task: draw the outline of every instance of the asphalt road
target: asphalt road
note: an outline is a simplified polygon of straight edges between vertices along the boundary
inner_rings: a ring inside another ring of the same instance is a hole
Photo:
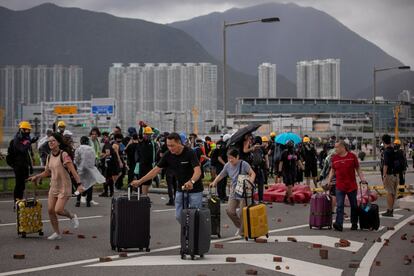
[[[209,253],[201,260],[181,260],[179,254],[179,226],[174,217],[174,209],[165,205],[167,195],[151,194],[152,205],[151,220],[151,253],[130,251],[127,258],[118,257],[118,253],[111,250],[109,242],[109,230],[110,198],[93,198],[100,204],[89,208],[82,206],[76,209],[72,198],[66,209],[77,213],[80,218],[80,227],[76,230],[71,229],[69,221],[60,221],[61,228],[70,230],[73,234],[63,236],[62,240],[49,242],[46,238],[52,231],[49,221],[44,223],[45,238],[33,234],[25,239],[17,237],[15,224],[16,216],[12,209],[12,201],[5,199],[0,200],[0,275],[26,274],[37,275],[179,275],[245,275],[246,269],[255,269],[261,275],[414,275],[414,264],[404,265],[404,254],[414,258],[413,245],[411,241],[414,237],[414,226],[410,226],[409,222],[414,220],[414,211],[397,210],[395,218],[381,218],[381,227],[379,231],[350,231],[348,225],[342,233],[331,230],[312,230],[308,228],[309,205],[299,204],[291,206],[275,202],[267,207],[270,235],[267,243],[247,242],[235,239],[234,234],[236,230],[225,214],[225,204],[222,205],[222,239],[213,239]],[[327,249],[329,254],[328,259],[324,261],[319,255],[319,248],[312,248],[313,243],[322,244],[322,249]],[[333,245],[341,238],[349,240],[352,245],[348,248],[337,248]],[[371,175],[367,177],[370,183],[379,185],[379,176]],[[380,198],[377,202],[381,211],[385,210],[385,198]],[[112,262],[99,262],[99,257],[112,256]],[[47,220],[46,202],[43,197],[43,219]],[[25,259],[19,260],[12,258],[15,253],[25,254]],[[236,263],[225,263],[227,256],[236,257]],[[414,174],[408,174],[406,183],[414,183]],[[273,256],[282,256],[282,263],[273,262]],[[288,242],[286,237],[295,237],[298,242]],[[359,268],[350,268],[350,263],[360,263]],[[407,233],[408,240],[401,240],[401,235]],[[385,238],[390,240],[388,247],[383,245]],[[388,226],[393,226],[396,230],[388,230]],[[84,235],[85,239],[78,238],[78,234]],[[216,244],[222,245],[222,248],[215,248]],[[276,265],[280,265],[280,271],[275,269]],[[59,249],[54,249],[57,244]]]

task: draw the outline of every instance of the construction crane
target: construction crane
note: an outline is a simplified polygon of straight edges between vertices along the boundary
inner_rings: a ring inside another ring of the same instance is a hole
[[[394,109],[395,128],[395,140],[399,139],[399,114],[401,110],[401,106],[400,105],[396,105]]]

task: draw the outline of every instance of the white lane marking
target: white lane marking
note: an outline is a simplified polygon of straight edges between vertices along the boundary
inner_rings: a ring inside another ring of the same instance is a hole
[[[177,209],[173,208],[171,209],[167,209],[153,210],[152,212],[156,213],[165,212],[174,211]]]
[[[101,218],[104,217],[100,215],[98,216],[92,216],[82,217],[78,217],[79,220],[93,219],[97,218]],[[0,227],[5,226],[14,226],[17,224],[15,223],[6,223],[4,224],[0,224]],[[59,221],[67,221],[71,219],[66,218],[61,218],[63,219],[59,219]],[[49,220],[42,220],[43,223],[48,223],[51,221]]]
[[[226,262],[226,257],[231,256],[236,258],[236,263],[241,264],[245,264],[267,269],[275,272],[275,266],[279,264],[281,268],[280,272],[292,275],[306,275],[310,276],[331,275],[342,275],[343,270],[331,267],[313,263],[290,258],[282,257],[282,262],[278,263],[273,262],[273,255],[269,254],[227,254],[225,255],[206,255],[203,259],[189,260],[182,260],[178,255],[158,256],[145,256],[120,260],[113,262],[102,263],[86,266],[89,267],[93,267],[130,266],[149,266],[194,265],[223,264],[235,264],[233,263]],[[290,266],[288,271],[285,266]]]
[[[375,242],[367,252],[360,263],[360,265],[356,272],[355,276],[362,276],[369,275],[370,273],[371,267],[375,259],[383,246],[384,240],[385,239],[389,239],[400,229],[405,225],[414,219],[414,215],[411,215],[411,216],[402,221],[401,222],[394,226],[395,230],[391,230],[386,232],[381,236],[382,242]]]
[[[324,235],[294,235],[290,236],[271,236],[266,240],[269,242],[275,242],[276,239],[279,242],[289,242],[287,237],[293,237],[299,242],[305,242],[314,244],[320,244],[326,247],[330,247],[335,248],[335,243],[339,243],[339,238],[335,237],[332,237]],[[363,245],[363,243],[355,241],[349,240],[351,244],[349,247],[337,247],[340,249],[353,252],[357,252]],[[233,241],[230,243],[245,243],[246,241],[241,240],[239,241]],[[249,241],[250,243],[254,243],[254,241]]]
[[[349,228],[350,229],[352,225],[351,223],[344,223],[343,226],[344,230],[345,229]],[[373,230],[374,232],[378,232],[382,231],[385,227],[383,226],[381,226],[377,229],[379,230]],[[371,231],[369,230],[362,230],[365,231]],[[361,231],[360,229],[359,231]]]
[[[383,219],[391,219],[398,220],[402,218],[403,216],[404,215],[398,214],[393,214],[393,217],[382,216],[382,213],[380,213],[380,218]]]
[[[0,273],[0,276],[14,275],[18,274],[35,272],[40,271],[59,268],[79,265],[97,262],[99,262],[99,258],[94,258],[90,259],[84,260],[57,264],[38,267],[24,269]],[[128,253],[128,256],[131,257],[143,255],[151,253],[161,252],[178,249],[180,248],[180,245],[173,246],[162,248],[151,250],[151,252],[144,252]],[[216,243],[230,241],[238,238],[236,237],[228,237],[230,238],[225,238],[217,240],[211,241],[211,243]],[[114,260],[120,258],[118,254],[116,255],[108,256]]]

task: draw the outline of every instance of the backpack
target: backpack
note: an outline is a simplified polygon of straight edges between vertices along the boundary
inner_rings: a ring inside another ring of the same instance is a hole
[[[264,159],[264,155],[262,149],[259,148],[259,149],[254,150],[251,154],[251,161],[252,166],[257,167],[261,167],[263,163]]]
[[[407,163],[405,159],[404,155],[400,150],[396,150],[394,153],[393,168],[393,172],[396,174],[398,174],[406,170],[407,168]]]
[[[8,150],[7,148],[6,162],[10,167],[14,168],[15,164],[15,154],[14,139],[12,139],[9,143]]]

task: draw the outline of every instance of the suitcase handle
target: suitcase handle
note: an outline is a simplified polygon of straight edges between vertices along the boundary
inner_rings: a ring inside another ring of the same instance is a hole
[[[183,189],[182,194],[182,205],[183,207],[181,208],[185,209],[188,209],[189,207],[189,193],[188,191],[184,191]],[[184,196],[187,195],[187,197]]]
[[[128,200],[132,199],[131,198],[132,189],[131,185],[128,185]],[[137,199],[139,202],[140,198],[141,186],[138,186],[137,191]]]

